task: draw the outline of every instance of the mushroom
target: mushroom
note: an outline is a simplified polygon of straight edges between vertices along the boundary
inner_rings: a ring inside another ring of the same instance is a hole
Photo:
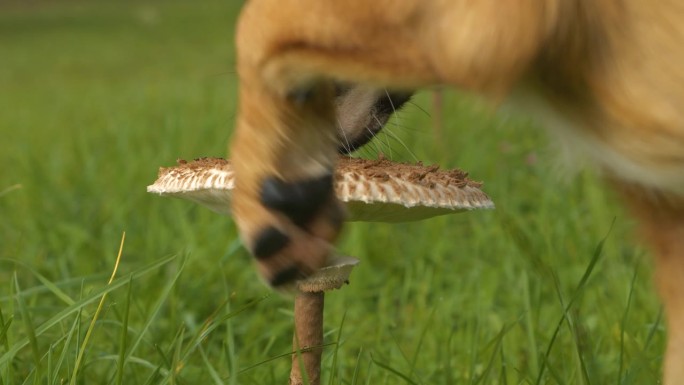
[[[297,282],[296,287],[297,292],[294,302],[294,309],[295,331],[293,338],[293,348],[296,353],[292,355],[292,364],[290,376],[290,385],[304,385],[305,381],[301,371],[303,366],[309,384],[319,384],[323,341],[323,313],[325,292],[341,288],[348,280],[354,266],[358,264],[358,259],[351,257],[335,257],[330,265],[319,270],[310,276]]]
[[[414,165],[394,162],[385,159],[373,160],[343,157],[339,160],[335,175],[335,188],[338,199],[346,203],[349,221],[386,222],[402,222],[419,220],[441,215],[477,209],[489,209],[495,207],[489,197],[480,190],[481,184],[470,180],[467,173],[460,170],[440,170],[438,166],[425,166],[419,163]],[[179,197],[197,202],[219,213],[230,215],[230,201],[235,183],[233,170],[230,161],[218,158],[203,158],[188,162],[180,160],[176,167],[160,168],[158,178],[155,183],[147,187],[148,192],[166,196]]]
[[[465,172],[458,170],[440,170],[438,166],[415,165],[392,162],[386,159],[370,160],[343,157],[339,160],[334,179],[336,195],[341,201],[345,202],[349,221],[400,222],[424,219],[435,216],[477,209],[487,209],[495,207],[488,196],[480,190],[481,184],[470,180]],[[321,269],[309,277],[296,282],[294,351],[290,380],[291,385],[304,384],[301,368],[305,370],[309,385],[319,385],[323,337],[323,311],[325,291],[339,288],[347,282],[352,269],[358,262],[355,258],[347,257],[331,258],[328,266]],[[157,181],[147,188],[147,192],[192,200],[222,214],[230,214],[230,202],[235,182],[231,164],[227,160],[216,158],[201,158],[191,162],[179,161],[176,167],[160,168]]]

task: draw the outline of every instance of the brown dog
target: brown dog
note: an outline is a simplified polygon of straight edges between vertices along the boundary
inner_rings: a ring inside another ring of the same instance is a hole
[[[339,145],[353,147],[367,139],[366,129],[379,129],[387,117],[377,108],[393,100],[377,89],[384,87],[401,90],[443,83],[501,98],[515,88],[533,88],[565,122],[554,126],[571,146],[591,156],[637,216],[656,257],[657,281],[667,312],[669,339],[665,368],[665,383],[672,385],[684,380],[684,49],[684,3],[674,0],[653,1],[637,0],[371,0],[251,0],[246,3],[237,30],[240,108],[232,150],[238,183],[234,198],[234,211],[245,243],[256,257],[262,273],[274,287],[285,284],[322,266],[342,223],[342,216],[331,190],[331,174]],[[371,87],[345,87],[338,84],[365,84]],[[344,135],[337,134],[338,121]]]

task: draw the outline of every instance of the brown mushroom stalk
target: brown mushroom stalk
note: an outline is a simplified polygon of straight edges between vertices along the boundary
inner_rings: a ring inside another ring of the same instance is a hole
[[[306,383],[302,372],[303,368],[309,384],[314,385],[320,384],[321,361],[323,349],[323,324],[324,292],[300,292],[295,296],[294,306],[295,332],[293,338],[293,347],[295,352],[292,356],[292,364],[289,383],[292,385],[302,385]]]
[[[325,292],[341,288],[348,280],[354,266],[359,262],[356,258],[348,257],[335,257],[329,266],[322,269],[305,279],[298,281],[296,285],[297,294],[295,298],[294,311],[295,332],[293,339],[293,348],[295,352],[292,357],[292,366],[290,376],[290,385],[301,385],[306,384],[302,370],[306,373],[306,377],[310,385],[320,385],[320,378],[323,338],[323,316]]]

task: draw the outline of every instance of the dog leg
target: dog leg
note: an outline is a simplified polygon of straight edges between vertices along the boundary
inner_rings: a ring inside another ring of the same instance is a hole
[[[665,308],[668,332],[668,342],[664,365],[664,385],[680,384],[684,377],[684,199],[660,196],[642,188],[622,185],[619,189],[625,198],[628,206],[640,221],[640,229],[647,243],[649,243],[654,253],[656,268],[655,280]]]
[[[448,83],[491,93],[503,92],[532,59],[544,39],[546,3],[536,0],[501,2],[497,0],[425,2],[412,0],[390,1],[347,0],[343,1],[251,0],[245,4],[237,29],[237,65],[240,83],[237,124],[231,150],[237,181],[233,202],[233,211],[245,245],[255,255],[261,272],[273,286],[282,286],[323,266],[330,251],[330,244],[340,230],[343,216],[332,191],[332,174],[339,144],[334,103],[334,81],[361,83],[379,87],[409,88],[440,83]],[[499,20],[505,14],[505,23]]]

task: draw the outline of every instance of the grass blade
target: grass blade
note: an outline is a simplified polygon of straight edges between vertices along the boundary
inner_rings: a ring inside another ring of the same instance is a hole
[[[485,349],[489,349],[492,344],[494,343],[493,352],[488,362],[486,367],[483,372],[475,382],[475,384],[479,384],[480,382],[484,381],[488,378],[489,374],[492,370],[495,359],[502,348],[504,336],[515,326],[519,324],[520,320],[518,320],[508,325],[504,325],[494,338],[490,342],[485,345]]]
[[[155,304],[151,313],[137,337],[126,354],[124,361],[127,361],[135,352],[145,336],[153,321],[159,313],[163,305],[170,295],[172,290],[179,278],[183,270],[184,262],[183,262],[174,276],[163,289]]]
[[[333,342],[318,346],[306,348],[299,350],[292,351],[274,356],[258,362],[254,364],[244,368],[239,371],[238,374],[241,374],[256,368],[262,365],[272,361],[287,357],[291,357],[294,354],[296,354],[310,351],[314,349],[324,348],[335,345],[337,343]]]
[[[405,381],[406,383],[414,385],[419,385],[413,381],[406,375],[391,367],[390,366],[380,362],[376,361],[372,354],[371,355],[371,360],[374,364],[399,377]]]
[[[216,385],[225,385],[220,376],[216,370],[211,364],[208,359],[206,354],[203,349],[200,345],[199,350],[200,354],[205,365],[212,379]]]
[[[199,332],[194,335],[192,339],[187,345],[182,357],[183,361],[187,360],[189,356],[199,345],[202,341],[225,321],[230,319],[270,297],[271,293],[251,301],[234,311],[215,319],[215,315],[226,305],[225,301],[214,313],[214,314],[207,319]]]
[[[51,292],[58,298],[64,302],[68,305],[74,305],[74,300],[70,297],[54,283],[51,281],[28,264],[20,260],[4,258],[0,260],[10,262],[16,265],[22,266],[24,268],[37,278],[41,283],[43,288]]]
[[[410,363],[410,369],[409,376],[412,377],[416,375],[415,371],[418,359],[421,353],[422,347],[425,337],[427,333],[430,329],[429,328],[432,323],[437,308],[433,308],[429,315],[426,323],[421,332],[414,354],[412,359]],[[424,383],[421,380],[420,383]]]
[[[1,308],[0,309],[0,341],[6,350],[9,350],[9,343],[8,339],[7,334],[14,318],[12,317],[7,320],[7,322],[5,322],[3,314]]]
[[[538,373],[539,369],[539,353],[538,346],[534,331],[535,327],[533,316],[530,288],[530,280],[526,271],[523,271],[521,280],[523,288],[523,295],[525,310],[525,328],[527,339],[527,346],[531,349],[530,358],[530,364],[531,368],[529,370],[530,373]]]
[[[340,342],[346,316],[346,311],[343,315],[338,331],[337,336],[335,343],[335,347],[333,350],[333,354],[331,366],[331,371],[328,383],[329,385],[333,385],[334,379],[336,374],[338,355],[339,348],[340,346]]]
[[[64,344],[58,360],[55,366],[55,371],[50,384],[61,384],[58,378],[59,376],[59,371],[63,364],[65,360],[69,350],[69,346],[71,345],[71,341],[73,337],[76,333],[77,327],[80,324],[81,318],[79,313],[79,316],[75,317],[71,327],[64,340]]]
[[[92,318],[83,341],[82,342],[74,367],[71,378],[70,384],[75,385],[81,363],[85,353],[86,347],[89,341],[100,313],[103,307],[108,292],[104,292],[101,297],[100,301]],[[125,231],[122,236],[118,253],[116,258],[114,267],[110,278],[108,281],[107,285],[111,285],[116,275],[120,263],[125,240]]]
[[[561,326],[565,320],[570,309],[575,302],[579,297],[585,285],[592,273],[602,254],[603,247],[610,233],[615,222],[614,220],[606,235],[598,244],[587,267],[576,288],[570,300],[567,305],[565,305],[561,316],[557,324],[551,339],[547,347],[542,364],[539,371],[535,384],[537,385],[541,384],[541,380],[546,367],[551,350],[560,331]],[[555,274],[553,279],[557,279]]]
[[[20,184],[16,184],[7,187],[2,190],[0,190],[0,197],[2,197],[7,194],[15,190],[21,189],[23,186]]]
[[[40,372],[41,361],[40,352],[38,348],[38,344],[36,335],[36,331],[32,323],[31,317],[24,300],[22,296],[17,296],[17,302],[27,335],[34,362],[36,372]],[[15,271],[13,278],[16,292],[20,293],[21,291]]]
[[[352,375],[351,385],[356,385],[358,381],[358,377],[360,369],[360,361],[362,356],[363,348],[359,348],[359,353],[358,353],[355,365],[353,374]]]
[[[119,358],[117,364],[117,373],[115,383],[117,385],[123,385],[123,375],[125,367],[125,354],[127,345],[128,327],[132,294],[132,276],[129,276],[128,287],[127,293],[126,302],[124,306],[124,312],[122,326],[122,332],[120,337]]]
[[[622,384],[623,378],[624,365],[625,335],[625,330],[627,323],[628,316],[631,306],[634,291],[635,283],[637,278],[638,270],[638,266],[636,263],[632,279],[630,285],[630,289],[628,295],[627,304],[621,321],[620,332],[620,345],[619,364],[617,384]]]
[[[94,291],[93,293],[77,301],[72,305],[60,311],[35,329],[35,335],[40,336],[51,328],[57,325],[73,313],[78,312],[85,306],[93,302],[101,297],[103,293],[112,291],[127,284],[129,280],[123,279],[118,279],[110,285]],[[10,349],[0,356],[0,367],[7,364],[17,352],[30,344],[28,337],[15,342]],[[168,263],[176,258],[176,256],[171,256],[153,263],[133,273],[133,277],[136,278],[146,274],[157,270],[162,266]]]

